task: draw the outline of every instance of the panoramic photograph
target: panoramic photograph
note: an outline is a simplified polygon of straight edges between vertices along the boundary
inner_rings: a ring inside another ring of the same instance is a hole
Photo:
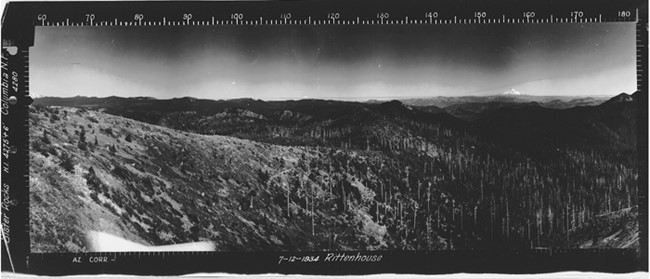
[[[30,93],[35,102],[29,109],[29,212],[30,248],[32,253],[118,251],[374,251],[519,250],[619,248],[639,249],[639,166],[642,107],[648,100],[637,91],[635,23],[610,23],[336,26],[279,26],[37,27],[29,59]]]

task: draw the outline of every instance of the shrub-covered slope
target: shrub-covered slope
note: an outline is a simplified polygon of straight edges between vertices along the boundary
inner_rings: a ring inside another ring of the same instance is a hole
[[[376,166],[389,159],[376,152],[357,152],[345,153],[330,149],[276,146],[228,137],[190,134],[93,111],[72,108],[36,107],[30,112],[30,171],[32,252],[82,251],[86,249],[84,235],[91,230],[107,232],[144,244],[159,245],[201,240],[215,241],[218,250],[311,250],[334,249],[376,249],[394,246],[396,239],[387,231],[386,222],[395,222],[397,209],[388,203],[378,206],[375,191],[367,186],[367,179],[381,179],[381,172],[368,166]],[[445,246],[443,239],[430,240],[432,246]],[[380,221],[375,213],[379,209],[386,212]],[[345,165],[353,160],[360,165]]]

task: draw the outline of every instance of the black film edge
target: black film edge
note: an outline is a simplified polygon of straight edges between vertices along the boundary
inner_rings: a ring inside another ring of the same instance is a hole
[[[466,271],[473,272],[509,272],[507,267],[516,261],[518,267],[509,271],[515,273],[562,271],[566,268],[576,268],[584,270],[593,270],[592,266],[599,266],[596,270],[608,272],[626,272],[647,269],[647,173],[641,171],[639,206],[640,210],[641,242],[640,258],[632,250],[610,251],[554,251],[555,255],[545,251],[522,255],[516,252],[494,252],[497,256],[485,251],[461,251],[454,253],[411,253],[385,252],[387,263],[379,264],[356,265],[347,263],[330,263],[319,266],[304,264],[292,266],[288,264],[277,265],[278,257],[288,256],[292,253],[234,253],[200,254],[183,253],[162,255],[158,254],[75,254],[29,254],[29,169],[28,108],[32,101],[29,95],[29,48],[34,45],[34,28],[38,4],[10,3],[5,7],[2,30],[2,136],[2,199],[3,227],[2,250],[3,255],[2,270],[7,271],[58,275],[71,274],[116,273],[151,274],[180,274],[199,271],[208,272],[263,273],[268,272],[327,274],[369,274],[379,272],[392,272],[441,273]],[[647,3],[640,7],[640,20],[637,26],[637,50],[640,59],[637,65],[639,72],[639,90],[647,96]],[[96,264],[76,264],[72,261],[76,257],[87,259],[93,257],[118,259],[116,261]],[[641,137],[647,142],[647,106],[641,112],[640,131],[646,131]],[[583,257],[580,261],[589,261],[587,265],[572,265],[574,257]],[[492,267],[488,268],[482,260],[492,255]],[[420,267],[413,269],[401,268],[406,263],[410,265],[417,263]],[[642,156],[641,169],[647,168],[647,157]],[[647,146],[643,146],[640,153],[647,154]],[[327,253],[313,253],[326,257]],[[432,261],[440,264],[429,265]],[[462,265],[459,260],[466,260]],[[161,264],[167,267],[161,269]]]
[[[28,127],[28,107],[33,101],[29,95],[29,48],[33,46],[34,34],[34,25],[29,19],[30,9],[24,5],[9,2],[5,7],[2,20],[2,70],[1,74],[2,82],[2,126],[0,131],[2,135],[2,253],[3,259],[1,269],[19,272],[24,272],[28,270],[27,262],[29,250],[29,200],[28,177],[29,173],[28,156],[29,144],[27,131]]]

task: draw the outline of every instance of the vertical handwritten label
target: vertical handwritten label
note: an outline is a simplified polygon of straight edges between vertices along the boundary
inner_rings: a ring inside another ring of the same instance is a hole
[[[9,101],[8,103],[9,95],[9,85],[10,87],[8,68],[8,58],[4,55],[8,52],[5,50],[2,51],[1,62],[2,73],[1,82],[1,92],[2,104],[0,109],[0,113],[6,116],[9,112]]]
[[[9,71],[9,63],[7,55],[8,51],[4,48],[1,52],[1,69],[2,69],[0,86],[1,90],[1,100],[0,113],[4,116],[2,122],[1,131],[2,171],[5,177],[9,177],[10,166],[9,161],[10,151],[9,128],[5,121],[8,121],[9,108],[10,88],[17,93],[19,81],[17,71]],[[10,186],[4,178],[1,189],[2,198],[1,203],[2,218],[1,222],[2,226],[3,240],[6,244],[10,243],[10,219],[9,215],[11,203],[10,194]]]
[[[10,187],[7,183],[3,183],[1,191],[2,191],[2,227],[3,239],[6,244],[10,243],[10,221],[8,213],[9,213],[11,204],[10,200],[9,191]]]
[[[9,130],[9,128],[3,121],[2,126],[2,156],[3,162],[2,166],[3,168],[3,172],[8,173],[9,173],[9,169],[7,160],[9,159],[10,151]],[[4,100],[3,103],[5,103]]]

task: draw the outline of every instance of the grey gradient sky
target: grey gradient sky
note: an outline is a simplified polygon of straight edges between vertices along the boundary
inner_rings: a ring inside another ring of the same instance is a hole
[[[562,24],[395,26],[360,26],[156,27],[37,27],[34,47],[30,51],[30,91],[41,96],[149,96],[163,99],[187,96],[211,99],[250,98],[265,99],[288,99],[311,98],[355,100],[498,94],[513,88],[526,95],[611,95],[636,91],[635,44],[635,27],[633,23],[607,23],[603,24]]]

